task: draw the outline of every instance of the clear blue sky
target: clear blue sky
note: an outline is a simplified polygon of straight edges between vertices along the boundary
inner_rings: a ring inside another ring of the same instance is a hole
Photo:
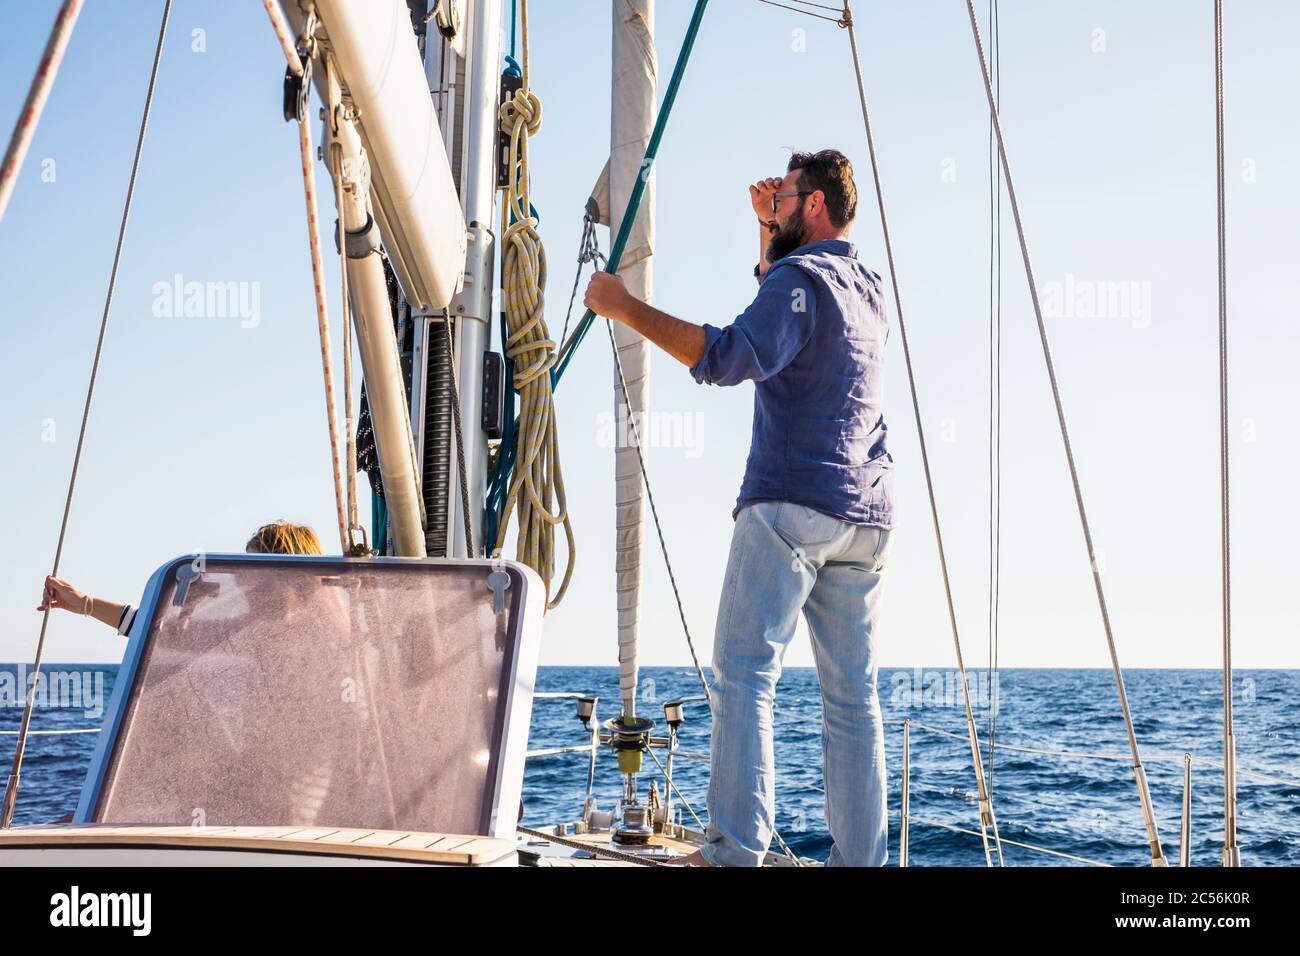
[[[1125,666],[1217,666],[1219,583],[1213,40],[1211,2],[1002,2],[1004,126],[1040,282],[1134,282],[1149,294],[1149,313],[1050,318],[1049,329]],[[259,3],[176,2],[62,570],[93,593],[135,602],[151,570],[178,552],[239,549],[252,527],[275,517],[307,521],[332,540],[333,507],[295,132],[279,118],[283,60]],[[40,617],[33,611],[53,550],[161,3],[91,0],[81,20],[0,232],[4,478],[0,660],[31,659]],[[860,41],[968,665],[986,661],[988,442],[988,120],[963,2],[956,0],[860,4]],[[1300,458],[1294,438],[1296,397],[1300,137],[1289,92],[1300,87],[1300,6],[1261,0],[1228,5],[1227,79],[1235,638],[1239,666],[1300,666],[1291,545],[1300,532],[1293,496]],[[754,229],[745,184],[783,170],[789,149],[837,145],[855,161],[862,197],[855,235],[863,259],[885,272],[845,33],[834,26],[746,0],[714,0],[657,165],[656,304],[691,321],[726,324],[753,296]],[[1101,666],[1108,661],[1009,213],[1004,239],[1002,666]],[[534,0],[531,71],[546,119],[533,145],[534,193],[551,264],[548,321],[562,325],[585,198],[608,150],[609,5]],[[660,352],[651,381],[653,407],[699,428],[686,447],[653,447],[649,463],[693,630],[706,661],[750,426],[751,387],[704,389]],[[613,401],[611,362],[603,331],[594,329],[559,390],[562,456],[580,549],[568,600],[547,618],[543,664],[614,663],[613,462],[601,429]],[[883,664],[948,666],[954,660],[896,328],[886,386],[900,510],[880,643]],[[58,4],[7,3],[0,41],[0,128],[9,134]],[[259,283],[261,320],[155,317],[152,287],[180,272],[186,279]],[[642,662],[667,665],[689,660],[659,555],[648,549]],[[116,660],[124,643],[101,627],[60,614],[51,625],[50,660]],[[692,4],[660,0],[656,30],[665,83]],[[803,635],[785,658],[789,666],[812,663]]]

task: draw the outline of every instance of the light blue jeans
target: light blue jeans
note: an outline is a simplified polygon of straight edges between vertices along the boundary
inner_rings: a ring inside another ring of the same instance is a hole
[[[781,665],[801,611],[807,620],[823,703],[822,745],[826,819],[833,843],[826,866],[881,866],[887,859],[886,773],[882,721],[877,692],[876,632],[883,570],[891,532],[851,523],[790,502],[758,502],[745,506],[737,515],[718,613],[713,654],[711,770],[708,793],[709,822],[702,856],[715,866],[759,866],[772,840],[775,814],[773,738],[773,709]]]

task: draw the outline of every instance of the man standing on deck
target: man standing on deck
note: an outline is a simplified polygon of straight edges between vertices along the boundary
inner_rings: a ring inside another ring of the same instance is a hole
[[[892,528],[892,459],[886,448],[882,376],[887,327],[880,277],[857,261],[855,246],[846,239],[857,208],[851,164],[841,152],[829,150],[792,154],[785,177],[766,179],[749,188],[760,231],[759,291],[753,302],[726,328],[684,322],[630,296],[619,277],[597,272],[586,290],[586,306],[639,332],[688,367],[696,382],[723,385],[756,382],[752,439],[718,611],[713,657],[711,771],[707,843],[681,863],[720,866],[760,866],[774,832],[773,704],[782,661],[802,610],[809,628],[823,701],[823,749],[827,823],[834,842],[827,865],[879,866],[888,858],[883,728],[877,693],[876,628],[882,579]]]

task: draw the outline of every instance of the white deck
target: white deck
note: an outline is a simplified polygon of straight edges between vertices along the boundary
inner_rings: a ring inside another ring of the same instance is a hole
[[[0,833],[0,865],[123,865],[194,864],[257,865],[328,864],[332,862],[373,865],[393,863],[472,866],[517,865],[514,841],[479,836],[396,830],[283,827],[220,827],[80,825],[19,828]]]

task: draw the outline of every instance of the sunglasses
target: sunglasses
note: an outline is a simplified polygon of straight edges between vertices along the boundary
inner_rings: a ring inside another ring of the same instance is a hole
[[[796,196],[802,197],[810,194],[816,190],[807,190],[805,191],[797,191],[777,192],[772,195],[772,210],[774,214],[778,212],[779,199],[787,197]]]

